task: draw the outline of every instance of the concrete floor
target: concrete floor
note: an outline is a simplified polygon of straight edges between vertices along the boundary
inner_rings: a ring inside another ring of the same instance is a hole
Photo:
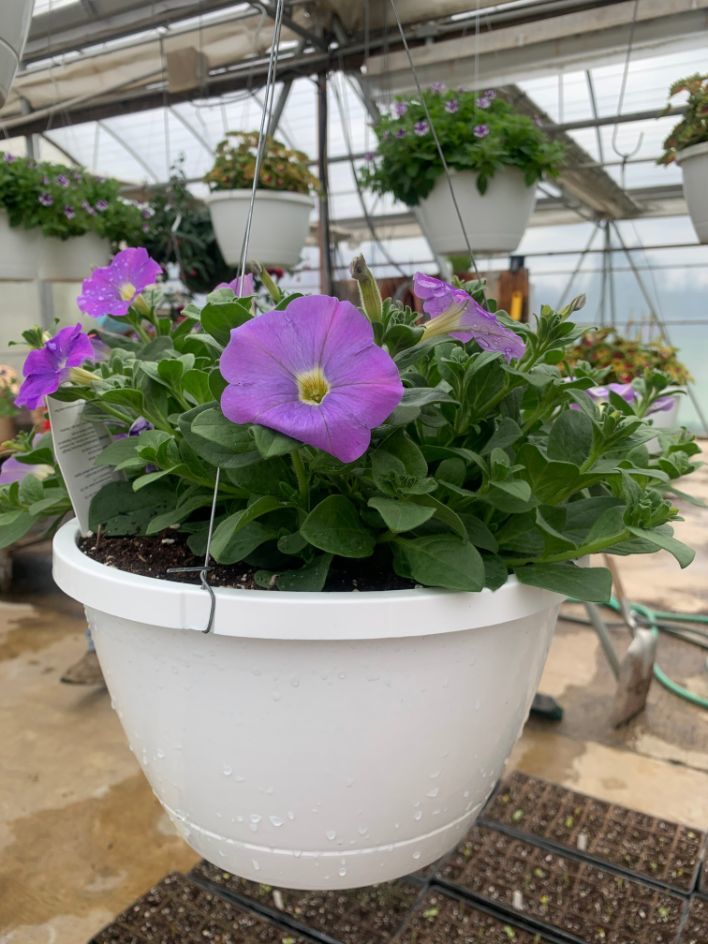
[[[84,624],[80,607],[55,590],[51,582],[49,550],[42,546],[18,554],[14,593],[0,604],[0,944],[81,944],[171,869],[188,869],[198,858],[177,836],[155,800],[128,747],[105,692],[59,685],[60,673],[82,653]],[[708,713],[676,698],[654,683],[645,713],[618,732],[609,727],[608,712],[615,684],[593,632],[585,627],[561,621],[540,688],[558,698],[566,711],[563,722],[529,721],[509,765],[602,798],[701,828],[708,828]],[[678,533],[698,550],[696,562],[684,572],[665,554],[620,561],[626,588],[632,598],[661,608],[708,613],[708,511],[689,506]],[[708,693],[705,651],[662,637],[659,653],[661,664],[672,677],[704,695]],[[695,475],[689,490],[708,499],[708,470]],[[624,631],[613,632],[619,652],[628,642]],[[567,607],[566,616],[582,616],[581,608]]]

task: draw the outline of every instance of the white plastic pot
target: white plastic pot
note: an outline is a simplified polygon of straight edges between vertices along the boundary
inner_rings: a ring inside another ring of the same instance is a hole
[[[41,247],[43,237],[38,229],[27,229],[20,227],[11,227],[7,215],[4,211],[0,211],[0,278],[10,280],[32,280],[36,278],[39,270]]]
[[[536,187],[526,185],[522,171],[512,167],[499,169],[490,180],[486,193],[482,196],[477,189],[476,174],[470,171],[451,171],[453,188],[473,252],[513,252],[520,242],[534,208],[536,197]],[[467,252],[466,244],[454,205],[446,177],[442,175],[437,180],[432,192],[420,202],[418,209],[418,221],[434,252],[441,255],[461,255]]]
[[[5,102],[8,94],[20,59],[22,55],[29,30],[34,6],[34,0],[3,0],[0,18],[0,108]]]
[[[83,235],[70,238],[65,240],[43,237],[41,241],[39,259],[38,278],[48,281],[64,281],[77,282],[89,277],[94,267],[107,265],[110,260],[111,252],[110,243],[96,234],[90,232]]]
[[[489,795],[524,724],[546,658],[562,597],[512,580],[496,592],[460,593],[426,590],[344,593],[297,593],[217,589],[213,632],[203,635],[210,609],[208,594],[199,587],[134,575],[95,562],[78,550],[76,523],[68,522],[54,538],[54,578],[61,589],[84,605],[109,690],[133,751],[170,818],[193,849],[216,865],[248,879],[293,888],[324,889],[353,887],[388,880],[413,871],[445,854],[463,837]]]
[[[708,141],[679,150],[676,157],[677,163],[681,166],[683,177],[683,189],[689,212],[700,243],[708,243]]]
[[[249,244],[248,256],[264,265],[288,268],[297,264],[308,233],[310,212],[313,206],[312,198],[305,194],[264,190],[257,190]],[[214,230],[219,247],[228,265],[237,266],[240,262],[244,235],[252,191],[247,189],[212,191],[207,198]]]

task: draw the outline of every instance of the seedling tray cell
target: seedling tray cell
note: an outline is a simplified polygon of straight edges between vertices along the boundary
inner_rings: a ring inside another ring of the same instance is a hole
[[[168,876],[120,915],[116,921],[93,938],[91,944],[203,944],[207,941],[211,944],[307,944],[306,939],[286,928],[275,926],[259,915],[253,914],[222,899],[183,876],[175,873]]]
[[[555,930],[571,940],[591,944],[673,944],[677,940],[684,899],[672,893],[597,867],[590,863],[564,856],[489,828],[474,827],[438,876],[439,880],[475,899]]]
[[[695,895],[691,900],[687,919],[684,925],[680,939],[680,944],[706,944],[708,941],[708,900]]]
[[[189,875],[197,881],[206,882],[210,888],[236,902],[250,905],[270,917],[286,921],[295,928],[317,936],[320,940],[345,944],[386,944],[391,941],[421,893],[422,885],[420,881],[404,880],[356,889],[314,892],[274,888],[268,885],[257,884],[234,876],[206,862],[201,862]]]
[[[555,939],[527,930],[517,922],[504,918],[488,909],[472,906],[470,903],[443,893],[438,889],[428,893],[418,905],[404,928],[395,939],[395,944],[478,944],[555,944]]]
[[[483,813],[482,821],[493,826],[498,824],[519,837],[537,837],[560,851],[568,851],[614,867],[672,889],[688,894],[695,886],[706,835],[697,830],[602,801],[548,782],[516,772],[498,787]]]

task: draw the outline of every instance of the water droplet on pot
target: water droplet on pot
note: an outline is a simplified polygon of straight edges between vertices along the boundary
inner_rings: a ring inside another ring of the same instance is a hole
[[[480,710],[481,705],[481,701],[478,699],[477,699],[474,704],[474,709],[476,710]]]
[[[295,816],[294,812],[290,811],[288,811],[287,814],[288,819],[294,822]]]
[[[157,759],[162,759],[165,757],[165,753],[162,749],[158,748],[157,748],[155,752],[155,755]]]
[[[261,815],[254,813],[253,813],[249,815],[249,819],[251,823],[258,824],[261,820],[262,819]]]
[[[417,822],[421,820],[423,815],[421,810],[415,811],[414,818]]]
[[[433,798],[437,797],[440,791],[439,787],[434,787],[426,793],[426,797]]]
[[[236,821],[239,823],[243,823],[244,821],[244,817],[241,815],[237,815],[236,817]]]
[[[326,833],[326,838],[330,841],[334,841],[336,838],[336,832],[333,830],[328,830]]]
[[[338,875],[341,877],[345,877],[347,874],[347,870],[345,867],[341,867],[338,871]]]
[[[276,702],[277,702],[281,699],[281,695],[279,692],[275,691],[272,694],[272,699]]]
[[[271,823],[274,827],[279,827],[283,825],[284,821],[281,817],[270,815],[269,819]]]
[[[361,836],[365,836],[368,832],[369,831],[367,826],[363,825],[362,825],[358,827],[357,826],[357,831]]]
[[[258,861],[254,859],[253,861],[252,859],[252,864],[255,871],[259,871],[261,867]]]
[[[291,686],[295,688],[299,687],[300,683],[300,679],[293,677],[290,682]]]
[[[340,672],[339,671],[338,676],[341,679],[345,679],[346,677],[346,673],[342,672]]]
[[[268,795],[272,795],[274,792],[274,787],[272,786],[268,786],[266,789],[266,794]]]
[[[245,777],[241,775],[236,775],[234,779],[235,779],[235,781],[240,783],[245,782]]]
[[[436,771],[431,772],[429,776],[430,779],[437,779],[440,775],[440,770],[436,770]]]
[[[415,860],[419,860],[421,857],[421,853],[420,851],[417,851],[413,852],[412,857]]]
[[[233,772],[233,768],[227,765],[224,765],[223,770],[223,775],[227,777],[231,776]]]
[[[470,794],[470,792],[469,790],[465,790],[463,794],[464,799],[465,798],[468,798]]]
[[[348,778],[344,781],[347,788],[348,788],[352,787],[355,781],[354,778]]]

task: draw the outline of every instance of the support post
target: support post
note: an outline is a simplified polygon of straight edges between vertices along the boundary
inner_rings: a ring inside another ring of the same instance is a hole
[[[329,206],[328,162],[328,150],[327,133],[328,127],[327,72],[320,72],[317,77],[318,152],[318,170],[320,182],[319,199],[319,230],[320,270],[320,291],[324,294],[329,295],[333,294],[333,277],[331,251],[331,240]]]

